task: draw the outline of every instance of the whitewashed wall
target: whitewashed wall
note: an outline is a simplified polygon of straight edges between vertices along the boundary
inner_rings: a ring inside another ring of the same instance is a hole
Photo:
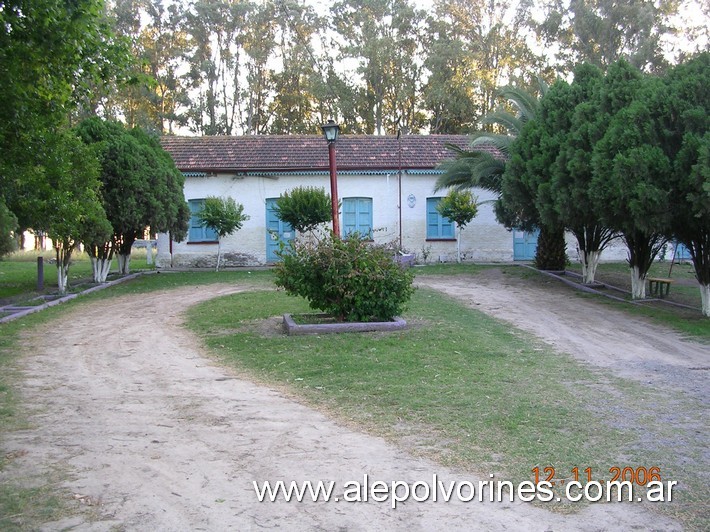
[[[222,243],[224,266],[250,266],[266,264],[266,198],[277,198],[281,193],[299,186],[323,187],[329,193],[329,180],[328,175],[264,177],[219,175],[215,177],[186,177],[184,190],[186,200],[205,198],[209,196],[232,197],[246,208],[244,212],[251,217],[239,231],[225,238]],[[402,178],[402,245],[405,251],[416,254],[418,262],[433,262],[456,260],[456,241],[427,241],[426,236],[426,201],[428,197],[444,196],[445,192],[433,193],[436,175],[417,174],[411,175],[404,172]],[[338,179],[339,198],[356,197],[369,197],[373,199],[373,222],[374,238],[377,243],[398,242],[400,234],[399,225],[399,192],[398,171],[382,175],[356,175],[340,173]],[[461,232],[461,251],[463,260],[469,262],[508,262],[513,260],[513,234],[496,222],[492,203],[480,206],[478,216]],[[168,235],[159,234],[157,265],[163,267],[214,267],[218,245],[209,243],[172,242],[172,263]],[[627,255],[622,241],[603,253],[602,260],[623,260]],[[571,260],[577,260],[576,240],[568,234],[568,254]],[[478,188],[475,193],[480,201],[494,199],[496,195]],[[413,198],[412,207],[407,200]]]

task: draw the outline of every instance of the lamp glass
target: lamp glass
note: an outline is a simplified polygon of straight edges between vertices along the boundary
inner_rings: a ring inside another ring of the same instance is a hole
[[[328,123],[321,126],[326,140],[330,143],[336,141],[338,136],[339,130],[339,125],[334,122],[334,121],[330,119]]]

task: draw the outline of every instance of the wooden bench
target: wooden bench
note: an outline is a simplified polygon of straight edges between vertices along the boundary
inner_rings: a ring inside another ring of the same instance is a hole
[[[655,296],[662,298],[666,297],[669,293],[670,287],[673,281],[672,279],[662,278],[648,278],[649,286],[649,291],[650,295]]]

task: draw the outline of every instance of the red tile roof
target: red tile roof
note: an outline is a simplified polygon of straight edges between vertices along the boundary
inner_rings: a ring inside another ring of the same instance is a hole
[[[257,136],[214,136],[192,137],[164,136],[161,140],[163,146],[172,156],[178,169],[182,171],[200,171],[204,172],[227,171],[247,172],[252,171],[308,171],[328,169],[328,153],[326,141],[320,135],[261,135]],[[338,170],[378,170],[397,169],[399,165],[398,139],[394,136],[340,135],[336,145],[336,157]],[[445,148],[445,142],[466,148],[470,139],[464,135],[406,135],[401,138],[402,169],[434,169],[444,160],[452,158],[452,152]]]

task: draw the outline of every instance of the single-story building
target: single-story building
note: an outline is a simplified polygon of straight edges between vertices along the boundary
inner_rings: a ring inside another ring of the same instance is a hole
[[[294,231],[275,216],[274,205],[280,195],[298,186],[322,187],[330,193],[328,146],[324,138],[318,135],[265,135],[261,136],[243,136],[163,137],[162,145],[172,156],[177,167],[185,176],[185,197],[193,214],[187,239],[179,244],[165,234],[158,234],[157,267],[214,267],[217,249],[216,235],[200,225],[195,216],[207,196],[232,197],[244,206],[244,213],[250,217],[240,230],[222,240],[224,266],[256,266],[275,262],[279,241],[294,239]],[[418,263],[456,260],[456,231],[453,223],[437,214],[436,205],[445,192],[434,192],[434,185],[441,172],[439,164],[453,155],[444,145],[450,143],[465,148],[471,139],[462,135],[421,135],[387,136],[341,135],[336,144],[338,196],[341,202],[340,225],[343,232],[357,231],[371,234],[375,242],[400,244],[403,251],[415,254]],[[519,231],[509,231],[496,221],[492,204],[481,205],[477,216],[461,233],[462,260],[477,262],[501,262],[532,260],[535,250],[537,236]],[[494,199],[496,195],[478,188],[475,193],[480,201]],[[569,257],[576,257],[573,242]]]

